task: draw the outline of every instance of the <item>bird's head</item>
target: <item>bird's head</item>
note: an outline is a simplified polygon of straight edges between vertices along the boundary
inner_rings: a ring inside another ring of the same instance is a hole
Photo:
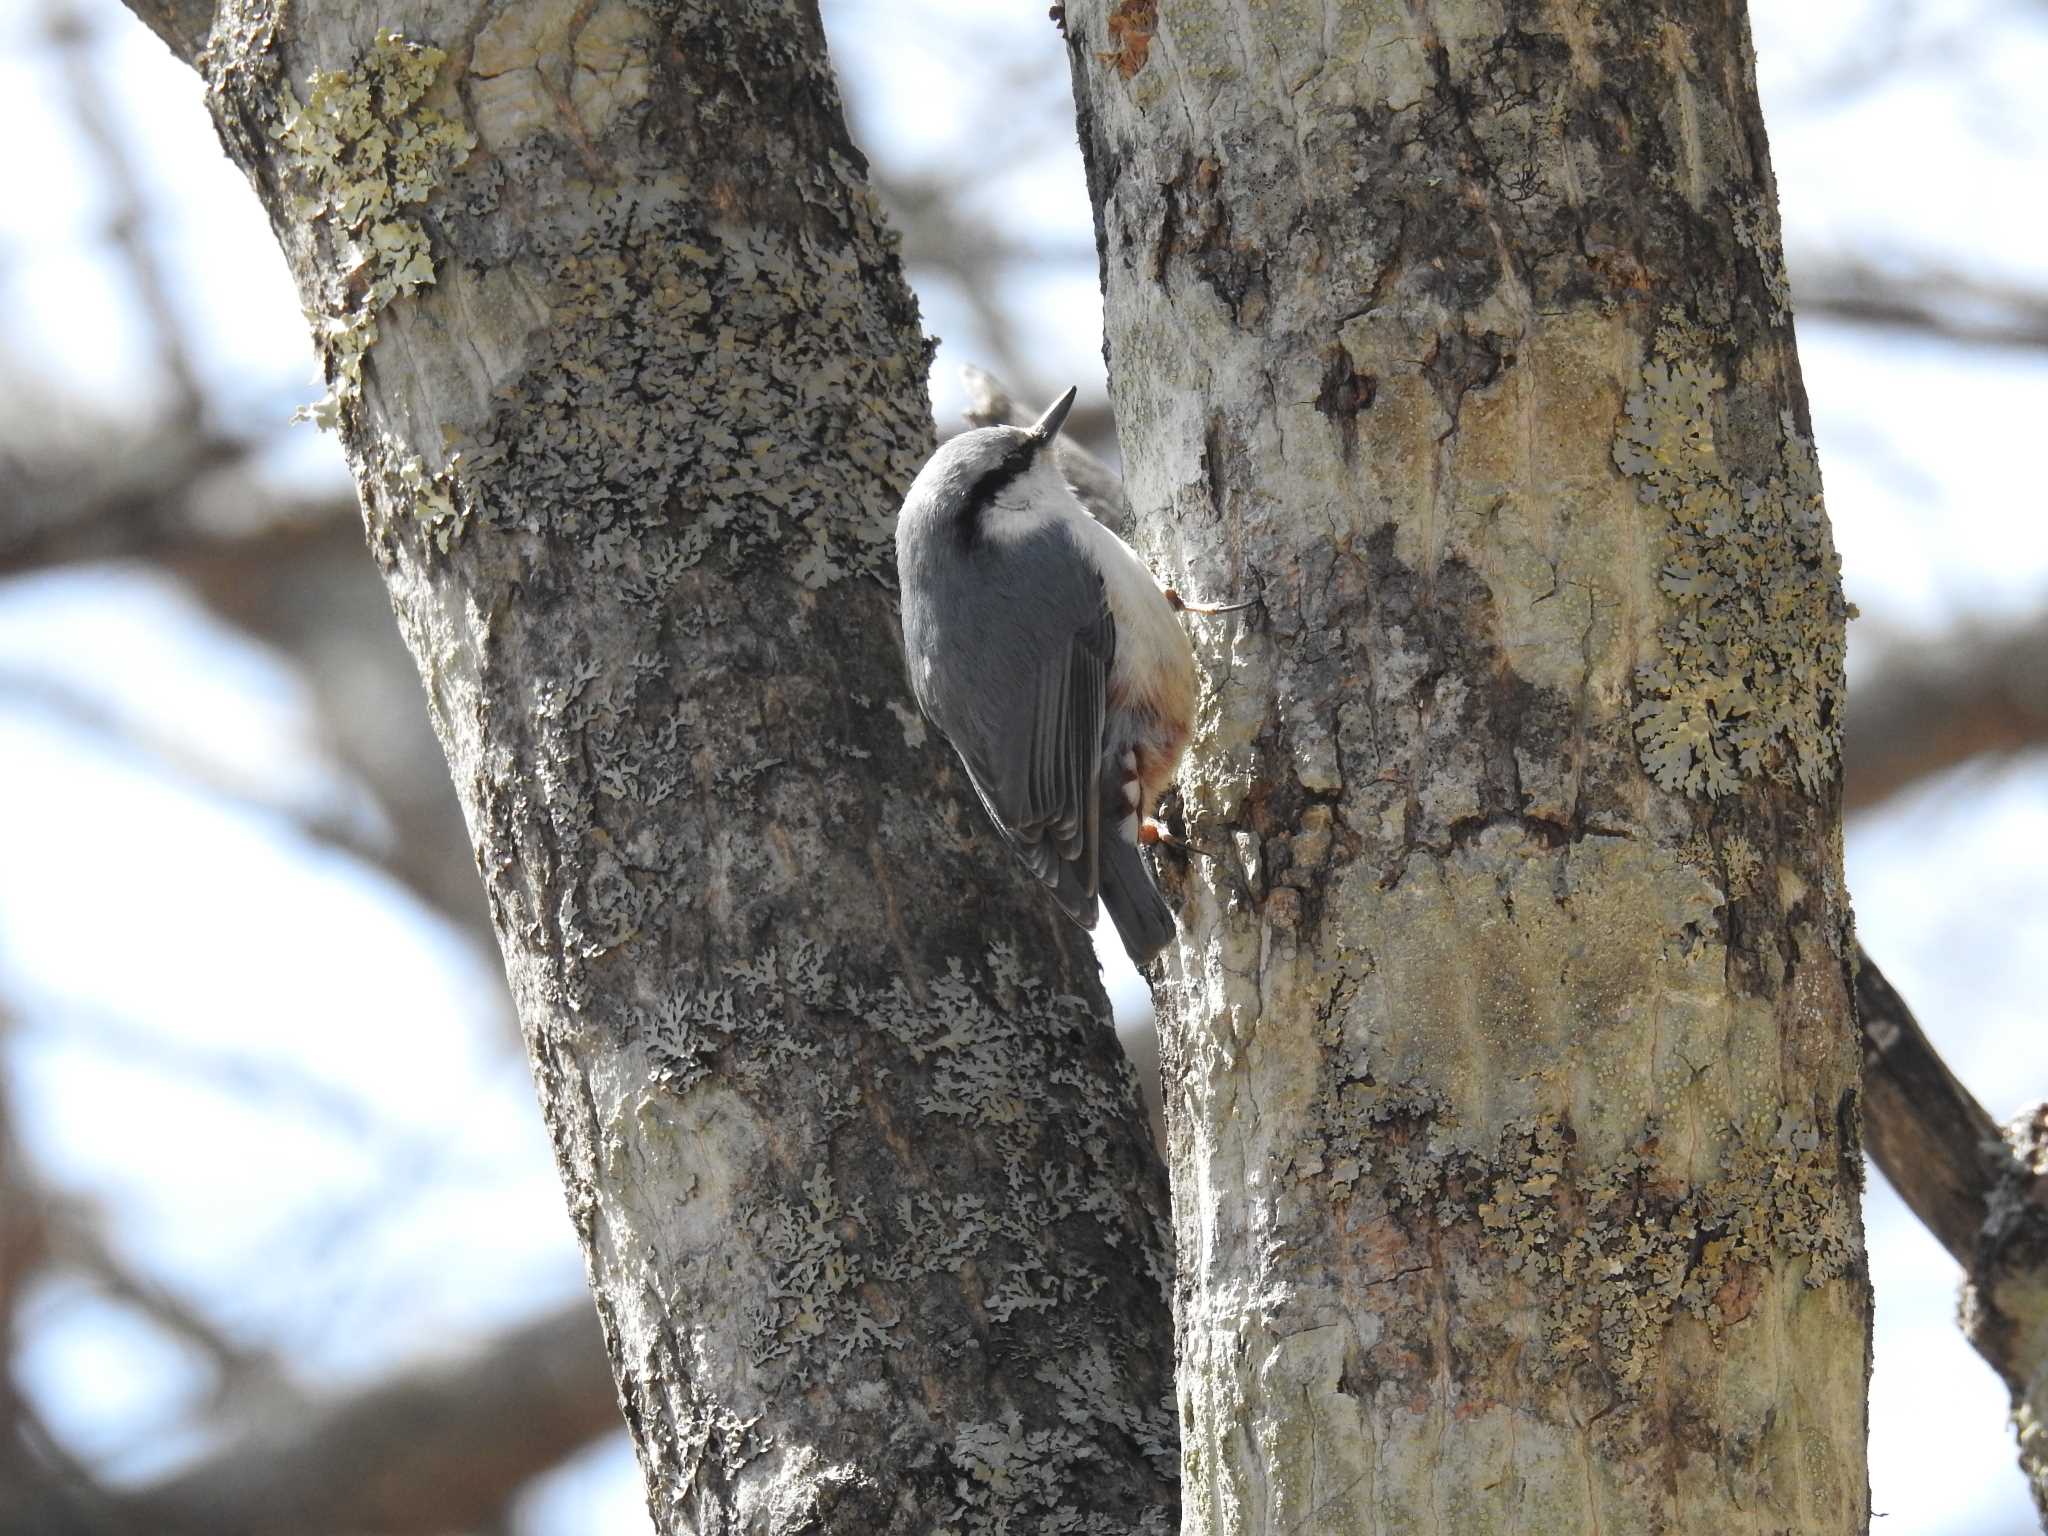
[[[983,535],[989,514],[998,507],[1028,507],[1039,497],[1071,498],[1055,464],[1051,446],[1074,401],[1076,390],[1070,387],[1031,427],[995,426],[962,432],[941,445],[917,476],[906,495],[899,524],[899,540],[948,532],[971,544]]]

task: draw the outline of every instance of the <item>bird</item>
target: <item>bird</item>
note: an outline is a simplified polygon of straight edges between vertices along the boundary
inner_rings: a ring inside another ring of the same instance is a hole
[[[1000,424],[960,433],[940,446],[910,484],[898,516],[896,542],[904,648],[913,692],[923,713],[953,747],[977,796],[1002,837],[1070,919],[1087,929],[1095,927],[1098,895],[1134,964],[1146,964],[1174,939],[1175,919],[1140,856],[1140,846],[1166,837],[1150,814],[1172,779],[1189,737],[1198,693],[1194,652],[1177,612],[1228,612],[1249,604],[1197,605],[1160,583],[1130,546],[1086,511],[1060,474],[1052,447],[1076,395],[1071,387],[1028,428]]]

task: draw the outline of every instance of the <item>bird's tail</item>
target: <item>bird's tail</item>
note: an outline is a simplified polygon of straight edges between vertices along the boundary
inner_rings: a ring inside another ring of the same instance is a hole
[[[1173,915],[1145,867],[1138,845],[1122,836],[1122,827],[1106,828],[1100,858],[1100,896],[1133,963],[1143,965],[1173,941],[1176,930]]]

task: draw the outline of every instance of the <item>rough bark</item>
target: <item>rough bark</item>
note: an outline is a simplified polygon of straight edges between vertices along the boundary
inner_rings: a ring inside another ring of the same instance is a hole
[[[1090,1531],[1164,1528],[1173,1510],[1162,1187],[1084,940],[1017,876],[902,687],[889,563],[895,501],[931,440],[922,334],[841,119],[814,6],[596,0],[413,1],[389,11],[337,0],[226,0],[199,61],[223,140],[263,198],[319,336],[333,392],[314,414],[338,427],[361,491],[369,540],[423,679],[471,833],[624,1406],[662,1530],[990,1530],[1027,1516]],[[160,35],[190,44],[190,4],[157,17]]]
[[[1800,386],[1745,19],[1739,6],[1464,0],[1246,6],[1215,0],[1075,0],[1064,10],[1104,267],[1112,392],[1139,541],[1184,590],[1262,598],[1259,615],[1201,631],[1209,692],[1182,782],[1188,836],[1223,855],[1172,868],[1184,933],[1158,974],[1175,1204],[1186,1530],[1860,1532],[1869,1517],[1864,1455],[1870,1300],[1860,1237],[1857,1070],[1838,830],[1843,606]]]

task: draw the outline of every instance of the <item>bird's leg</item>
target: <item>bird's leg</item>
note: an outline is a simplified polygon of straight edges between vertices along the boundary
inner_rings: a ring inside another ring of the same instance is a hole
[[[1259,599],[1253,598],[1226,604],[1200,604],[1188,602],[1174,587],[1163,588],[1163,594],[1170,607],[1177,612],[1186,612],[1204,616],[1209,616],[1244,610],[1256,605]]]

